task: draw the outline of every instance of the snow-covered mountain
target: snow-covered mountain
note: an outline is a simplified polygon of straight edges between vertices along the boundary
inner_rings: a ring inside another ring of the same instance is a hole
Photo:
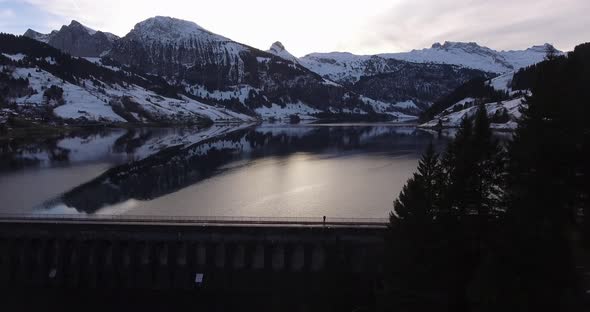
[[[95,64],[115,71],[125,68],[129,72],[151,75],[163,78],[172,93],[182,93],[187,98],[243,116],[248,115],[264,118],[285,119],[297,114],[302,118],[314,118],[319,114],[342,114],[369,115],[382,114],[382,118],[408,117],[398,107],[379,102],[355,93],[349,89],[325,79],[303,67],[277,42],[271,52],[277,52],[279,56],[247,46],[211,32],[192,22],[168,17],[157,16],[138,23],[129,34],[120,39],[88,28],[75,21],[59,30],[46,35],[31,30],[27,31],[26,36],[51,45],[67,53],[84,57]],[[105,36],[109,39],[108,44],[95,44],[96,38]]]
[[[286,60],[294,63],[299,64],[299,62],[298,58],[294,56],[289,52],[287,51],[285,47],[281,42],[277,41],[277,42],[273,43],[270,48],[267,52],[273,54]]]
[[[213,106],[173,92],[174,88],[158,77],[137,74],[126,69],[92,63],[83,58],[71,57],[44,44],[22,37],[16,37],[9,35],[0,35],[0,90],[5,88],[10,92],[0,94],[0,102],[7,104],[1,115],[13,114],[30,117],[34,119],[50,119],[56,118],[79,121],[119,122],[159,122],[194,123],[208,120],[216,122],[252,122],[255,118],[221,107]]]
[[[119,38],[111,34],[91,29],[75,21],[59,30],[44,35],[29,29],[24,36],[43,42],[74,56],[84,57],[99,66],[111,70],[137,74],[144,77],[160,77],[165,84],[167,101],[193,101],[234,114],[230,118],[242,119],[246,115],[267,119],[285,119],[298,114],[302,119],[320,116],[344,114],[370,116],[382,114],[395,118],[404,118],[421,113],[440,98],[466,82],[476,78],[490,79],[499,74],[511,73],[522,67],[534,64],[543,59],[550,45],[536,46],[523,51],[497,51],[471,43],[446,42],[442,44],[434,44],[431,48],[403,53],[372,55],[356,55],[349,53],[314,53],[298,59],[288,52],[280,42],[275,42],[268,51],[262,51],[211,32],[192,22],[169,17],[157,16],[138,23],[125,37]],[[146,92],[157,92],[151,85],[124,81],[129,85],[137,85]],[[138,104],[151,106],[134,93],[129,92]],[[115,92],[107,87],[100,87],[108,94],[123,94],[121,90]],[[510,77],[495,80],[494,84],[506,84]],[[19,57],[16,50],[6,54],[10,58]],[[78,81],[67,80],[63,82],[78,85]],[[106,117],[95,113],[92,118]],[[159,104],[153,107],[165,107]],[[79,109],[86,112],[90,109]],[[100,81],[100,77],[92,77]],[[36,72],[31,74],[35,78]]]
[[[313,53],[299,59],[299,63],[326,78],[349,87],[356,92],[378,100],[390,103],[413,102],[421,110],[426,109],[441,97],[449,93],[467,81],[477,77],[490,78],[499,74],[503,77],[494,81],[495,84],[506,84],[510,82],[512,74],[517,70],[543,61],[548,50],[555,50],[558,54],[562,54],[548,44],[533,47],[519,51],[496,51],[473,43],[445,42],[444,44],[436,43],[430,48],[403,53],[394,53],[374,55],[355,55],[347,52]]]
[[[542,61],[546,55],[548,50],[555,49],[552,45],[546,44],[539,46],[534,46],[525,50],[502,51],[498,51],[485,47],[479,45],[473,42],[468,43],[456,42],[446,42],[443,44],[437,43],[433,44],[431,48],[419,50],[413,50],[409,52],[380,54],[381,57],[421,63],[451,64],[473,69],[477,69],[488,72],[499,73],[504,73],[512,71],[538,63]]]
[[[346,52],[334,52],[332,53],[313,53],[305,56],[299,59],[300,64],[324,77],[340,83],[349,84],[354,84],[363,76],[367,76],[396,71],[396,65],[400,64],[397,62],[389,66],[386,59],[380,57],[376,57],[361,55],[356,55]]]
[[[54,47],[74,56],[85,57],[98,57],[110,50],[113,44],[118,38],[116,35],[106,32],[96,31],[83,25],[74,20],[68,25],[63,25],[59,31],[53,31],[49,34],[42,34],[30,29],[25,32],[24,36],[46,43]]]
[[[499,74],[514,71],[543,61],[549,49],[555,49],[549,44],[534,46],[525,50],[515,51],[496,51],[489,48],[480,46],[475,43],[445,42],[444,44],[434,43],[430,49],[417,50],[401,53],[390,53],[375,55],[355,55],[347,52],[313,53],[299,59],[300,63],[309,69],[323,76],[338,82],[356,83],[362,76],[368,76],[396,71],[400,63],[392,63],[391,60],[397,60],[415,63],[438,64],[447,64]]]
[[[158,16],[138,23],[131,31],[116,44],[114,49],[109,56],[124,63],[137,64],[144,62],[157,72],[157,66],[170,63],[188,68],[199,65],[203,63],[228,65],[233,72],[238,75],[239,67],[243,67],[243,63],[234,58],[247,49],[247,48],[222,36],[212,33],[192,22],[166,17]],[[125,55],[124,52],[130,52],[134,55]],[[137,53],[146,53],[144,57]]]
[[[489,73],[453,65],[416,63],[385,58],[380,56],[363,56],[346,53],[314,53],[299,59],[302,65],[326,78],[349,87],[356,92],[367,96],[371,98],[399,106],[403,103],[413,102],[414,114],[428,107],[442,95],[448,93],[465,82],[476,77],[491,77]]]
[[[254,114],[268,118],[274,117],[283,118],[291,114],[300,114],[306,116],[321,113],[335,114],[339,113],[362,114],[382,113],[386,111],[378,111],[361,96],[340,85],[327,80],[295,62],[283,59],[289,53],[279,44],[274,45],[275,50],[280,56],[253,48],[213,33],[192,22],[166,17],[159,16],[138,23],[130,33],[116,42],[107,56],[119,63],[144,70],[151,74],[162,76],[169,82],[183,86],[186,91],[195,97],[204,101],[213,101],[237,111]],[[387,109],[387,113],[399,111],[396,107],[392,106]]]

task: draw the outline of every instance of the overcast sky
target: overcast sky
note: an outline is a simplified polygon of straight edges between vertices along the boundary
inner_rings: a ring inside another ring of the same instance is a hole
[[[313,52],[347,51],[359,54],[369,54],[406,51],[428,47],[434,42],[455,41],[474,41],[494,49],[520,49],[547,42],[562,50],[570,50],[579,43],[590,41],[590,0],[334,0],[149,0],[0,0],[0,32],[22,34],[28,27],[44,33],[56,29],[74,19],[92,28],[124,36],[137,22],[156,15],[170,16],[190,20],[211,31],[266,51],[274,41],[281,41],[289,51],[298,57]]]

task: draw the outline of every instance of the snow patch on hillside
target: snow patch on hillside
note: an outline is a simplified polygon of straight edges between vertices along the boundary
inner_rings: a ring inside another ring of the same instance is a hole
[[[399,102],[393,105],[393,106],[404,109],[414,109],[419,110],[418,106],[412,100],[408,100],[408,101]]]
[[[251,92],[259,93],[262,91],[249,85],[243,85],[233,86],[229,88],[230,90],[223,91],[219,90],[207,90],[204,86],[200,85],[185,85],[186,90],[191,94],[200,98],[207,98],[215,100],[237,100],[244,105],[247,98],[248,99]]]
[[[217,122],[233,122],[254,121],[252,117],[223,108],[218,108],[184,97],[180,99],[167,98],[135,85],[129,85],[125,87],[118,85],[110,85],[100,82],[104,87],[95,86],[93,82],[89,80],[84,81],[83,87],[69,83],[43,70],[32,68],[16,68],[13,74],[14,78],[28,78],[30,87],[34,90],[34,94],[16,99],[16,103],[20,105],[47,105],[43,95],[46,89],[54,85],[63,89],[63,105],[56,106],[53,110],[56,115],[65,119],[73,119],[84,118],[88,120],[98,121],[127,122],[124,118],[115,113],[110,103],[113,99],[128,97],[134,102],[140,105],[142,109],[158,119],[169,120],[190,121],[192,117],[205,117]],[[135,114],[135,118],[140,117]]]
[[[20,61],[26,57],[26,55],[21,53],[16,54],[12,55],[10,54],[2,53],[2,55],[12,60],[13,61]]]
[[[518,119],[522,118],[521,115],[520,109],[523,104],[523,97],[517,98],[505,101],[484,104],[487,111],[488,116],[491,117],[500,112],[505,110],[511,119],[507,122],[502,124],[492,124],[491,127],[500,130],[511,130],[516,129]],[[419,126],[425,128],[434,128],[438,126],[440,121],[443,127],[454,128],[458,127],[464,118],[473,118],[477,112],[479,106],[473,105],[453,113],[451,108],[444,111],[431,120]],[[451,107],[470,103],[469,99],[465,99]]]
[[[361,56],[349,53],[333,52],[331,53],[315,53],[307,55],[299,59],[299,61],[303,66],[320,75],[334,81],[353,83],[357,82],[365,73],[366,67],[365,63],[371,56]]]
[[[273,103],[271,107],[267,107],[265,106],[255,109],[255,112],[265,120],[274,119],[286,119],[293,115],[298,115],[302,119],[316,119],[311,115],[316,114],[322,112],[303,103],[299,102],[300,103],[292,103],[282,106]]]
[[[45,90],[54,85],[63,89],[64,105],[59,106],[54,109],[54,113],[61,118],[70,119],[76,119],[82,117],[92,120],[99,121],[99,120],[123,122],[126,121],[114,112],[108,103],[108,99],[95,95],[81,87],[64,81],[43,70],[31,68],[16,68],[13,74],[14,78],[28,78],[30,87],[37,93],[16,99],[16,103],[20,105],[46,105],[45,101],[43,97]]]
[[[536,46],[525,50],[515,51],[498,51],[485,47],[480,46],[476,43],[446,42],[444,44],[436,43],[430,48],[419,50],[413,50],[409,52],[397,53],[380,54],[382,57],[420,63],[450,64],[497,73],[505,73],[518,70],[518,69],[538,63],[544,60],[546,52],[550,45]]]
[[[512,91],[511,87],[510,86],[512,82],[514,76],[514,72],[509,72],[507,73],[499,76],[491,80],[487,83],[491,86],[496,90],[503,91],[508,91],[508,92]]]
[[[390,115],[394,117],[398,120],[412,120],[417,119],[417,116],[408,114],[398,111],[400,108],[405,110],[405,107],[400,107],[396,105],[400,103],[392,104],[376,100],[363,96],[361,96],[361,100],[366,104],[370,105],[376,113],[386,114]],[[408,105],[410,103],[403,102],[402,106]]]
[[[292,62],[296,64],[300,64],[298,58],[294,56],[289,52],[286,49],[282,43],[277,41],[277,42],[273,43],[270,48],[267,52],[268,52],[288,61]]]

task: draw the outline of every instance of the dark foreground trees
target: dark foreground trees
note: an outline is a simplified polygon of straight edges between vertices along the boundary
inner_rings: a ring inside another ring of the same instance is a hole
[[[391,310],[414,311],[583,311],[585,291],[590,285],[584,285],[583,274],[590,272],[587,241],[588,233],[589,194],[590,96],[590,44],[577,47],[568,57],[553,57],[535,67],[537,77],[513,140],[504,151],[493,138],[486,112],[482,109],[472,118],[463,121],[456,137],[440,159],[430,147],[422,160],[417,174],[409,181],[394,204],[388,240],[389,251],[387,285]]]

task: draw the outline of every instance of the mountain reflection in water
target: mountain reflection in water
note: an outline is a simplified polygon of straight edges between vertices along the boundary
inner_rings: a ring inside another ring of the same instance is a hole
[[[412,128],[383,125],[283,126],[264,125],[247,127],[217,126],[207,129],[146,129],[116,130],[105,133],[65,138],[45,147],[13,157],[16,161],[9,175],[18,176],[25,164],[36,164],[31,170],[45,170],[51,166],[74,167],[93,162],[110,163],[109,169],[89,181],[85,181],[51,198],[44,198],[32,211],[37,214],[53,213],[115,214],[187,216],[316,217],[326,215],[334,217],[386,217],[392,201],[415,169],[418,159],[428,143],[433,140],[439,146],[443,146],[445,139],[440,139],[435,135]],[[59,159],[51,158],[55,150],[63,151]],[[39,158],[39,162],[31,161],[33,154]]]

